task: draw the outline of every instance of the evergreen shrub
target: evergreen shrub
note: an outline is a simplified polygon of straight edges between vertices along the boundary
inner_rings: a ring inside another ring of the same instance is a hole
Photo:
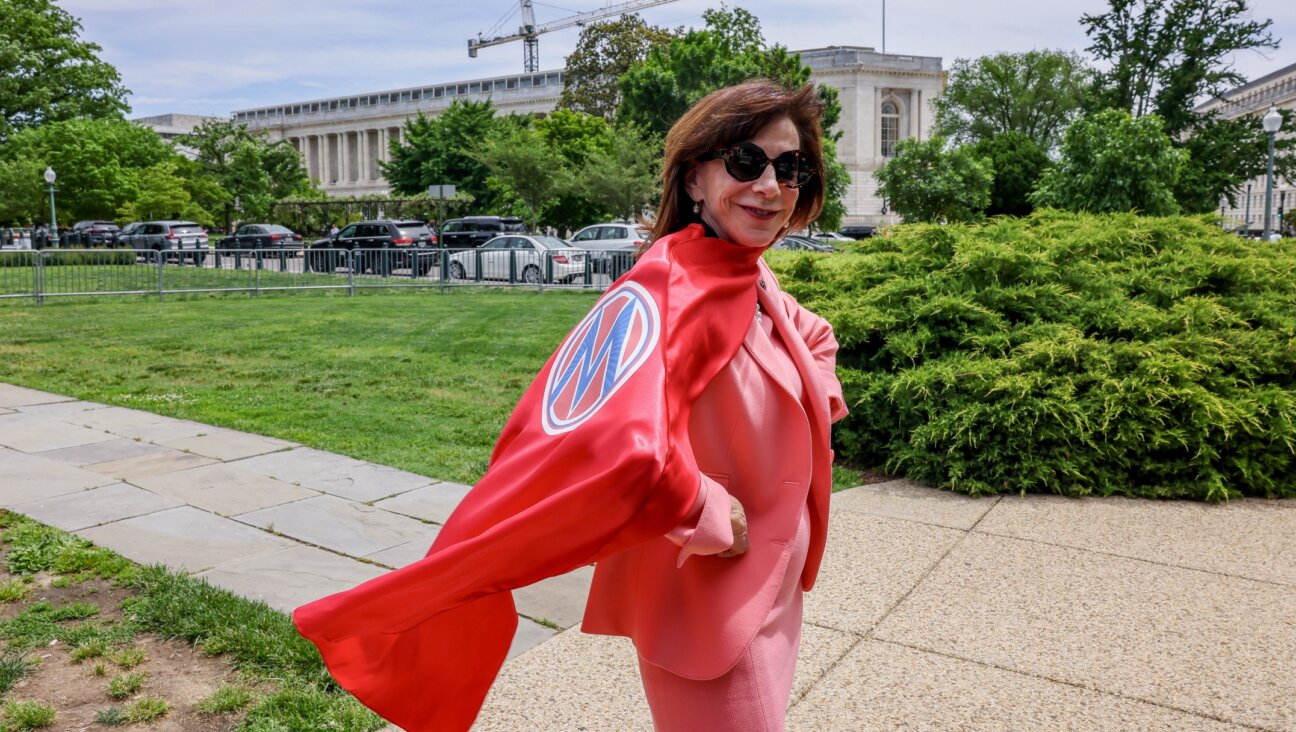
[[[1241,496],[1296,497],[1296,245],[1290,239],[1271,244],[1229,236],[1208,218],[1073,214],[1046,209],[1026,218],[997,218],[980,225],[903,225],[830,256],[770,253],[786,290],[832,323],[841,345],[839,371],[851,412],[834,434],[839,457],[860,465],[880,466],[926,483],[974,495],[1008,492],[1044,492],[1217,500]]]

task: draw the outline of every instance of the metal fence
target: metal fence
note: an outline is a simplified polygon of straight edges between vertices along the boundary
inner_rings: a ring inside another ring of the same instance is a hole
[[[253,295],[281,291],[338,290],[353,296],[357,291],[384,288],[449,288],[475,286],[551,287],[604,290],[634,263],[630,252],[587,252],[486,249],[364,249],[250,250],[218,249],[172,252],[101,249],[29,251],[0,251],[0,300],[44,302],[47,298],[146,295],[159,297],[187,293],[249,293]]]

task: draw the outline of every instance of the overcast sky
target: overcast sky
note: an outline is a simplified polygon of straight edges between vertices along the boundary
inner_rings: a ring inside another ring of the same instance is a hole
[[[83,38],[101,45],[104,58],[120,70],[135,117],[173,112],[227,116],[232,110],[522,72],[523,46],[518,42],[482,49],[477,59],[467,58],[467,39],[480,33],[492,36],[514,32],[519,24],[517,0],[307,0],[57,0],[59,5],[83,22]],[[1048,48],[1082,51],[1089,43],[1078,20],[1083,13],[1100,14],[1107,8],[1106,0],[890,0],[886,5],[885,50],[894,53],[942,57],[946,68],[957,58]],[[748,0],[736,3],[759,17],[767,41],[799,50],[839,44],[883,48],[882,0]],[[1239,54],[1233,65],[1250,80],[1296,62],[1296,16],[1291,0],[1250,0],[1253,16],[1275,20],[1270,32],[1282,43],[1277,52]],[[702,10],[720,5],[706,0],[681,0],[639,12],[649,23],[669,27],[702,25]],[[540,35],[540,69],[560,69],[579,36],[579,27]],[[611,4],[605,0],[563,0],[559,6],[533,0],[540,25]]]

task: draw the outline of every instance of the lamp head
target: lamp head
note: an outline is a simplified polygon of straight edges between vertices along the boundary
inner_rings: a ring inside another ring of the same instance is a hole
[[[44,179],[48,184],[53,185],[56,179],[56,175],[52,168],[52,167],[47,166],[47,168],[43,175]]]
[[[1274,134],[1279,130],[1282,124],[1282,118],[1274,106],[1271,106],[1262,119],[1262,124],[1264,131],[1268,134]]]

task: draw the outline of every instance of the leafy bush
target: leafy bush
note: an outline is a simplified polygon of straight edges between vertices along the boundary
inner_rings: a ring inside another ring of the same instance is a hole
[[[1068,495],[1111,494],[1219,500],[1242,495],[1296,498],[1296,244],[1286,240],[1274,245],[1231,237],[1206,218],[1144,218],[1130,214],[1090,215],[1043,211],[1024,219],[995,219],[985,225],[904,225],[834,257],[771,257],[789,292],[832,322],[842,346],[838,368],[852,413],[836,430],[838,455],[860,465],[880,465],[925,482],[975,495],[1005,492],[1054,492]]]

